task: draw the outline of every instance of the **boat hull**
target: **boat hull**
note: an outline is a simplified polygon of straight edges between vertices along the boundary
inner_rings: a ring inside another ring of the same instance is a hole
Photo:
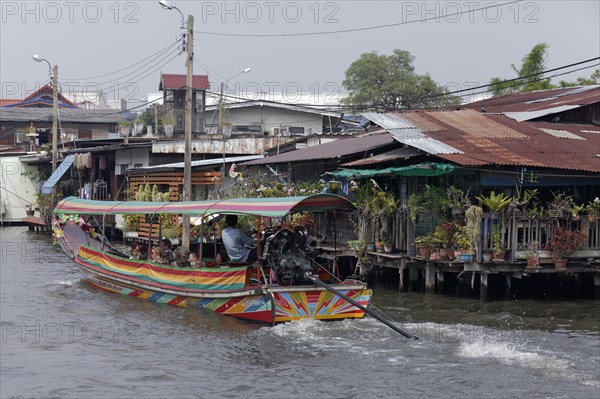
[[[270,324],[308,318],[319,320],[329,320],[364,317],[364,312],[322,287],[310,286],[289,286],[266,285],[245,287],[238,289],[218,290],[220,289],[205,290],[193,289],[175,285],[170,286],[163,281],[159,284],[151,280],[139,278],[145,276],[128,272],[126,268],[146,266],[155,273],[161,272],[164,280],[165,269],[160,265],[136,262],[110,254],[103,253],[95,249],[84,247],[75,261],[85,275],[90,285],[103,290],[154,302],[183,307],[196,307],[211,310],[224,315]],[[331,285],[337,290],[353,299],[367,308],[371,294],[365,283],[354,281]],[[189,269],[189,273],[210,273],[205,269],[195,270]],[[172,272],[177,273],[177,279],[181,280],[183,271],[179,269]],[[209,272],[215,273],[215,268]]]

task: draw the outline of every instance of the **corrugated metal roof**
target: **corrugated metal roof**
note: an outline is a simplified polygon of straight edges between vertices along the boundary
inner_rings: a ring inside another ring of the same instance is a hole
[[[159,86],[159,90],[172,89],[178,90],[179,89],[184,89],[186,86],[186,74],[161,74],[161,80]],[[192,89],[210,89],[209,79],[207,75],[192,75]]]
[[[126,117],[122,112],[113,110],[93,110],[74,108],[61,108],[59,118],[62,123],[95,123],[116,124],[126,119]],[[6,107],[0,107],[0,121],[3,122],[50,122],[52,119],[52,108],[48,108]]]
[[[540,167],[600,172],[600,159],[596,155],[600,147],[600,134],[582,132],[585,130],[600,131],[600,128],[578,125],[559,125],[566,131],[579,130],[576,134],[585,140],[579,140],[557,137],[543,132],[539,128],[557,128],[557,124],[529,122],[518,122],[502,115],[488,115],[487,117],[512,129],[519,131],[524,137],[518,138],[485,138],[468,136],[458,129],[447,132],[443,137],[439,137],[442,133],[432,133],[442,141],[462,150],[465,154],[437,154],[441,158],[467,166],[481,166],[488,165]]]
[[[361,114],[372,122],[378,125],[387,130],[394,129],[402,129],[406,128],[411,129],[417,128],[413,124],[406,120],[400,117],[395,113],[387,113],[383,114],[371,112],[366,112]]]
[[[203,160],[191,161],[191,168],[195,167],[215,165],[222,165],[224,162],[228,164],[235,163],[240,163],[252,160],[263,158],[263,155],[253,155],[249,156],[228,157],[224,159],[222,158],[216,158]],[[180,169],[184,168],[184,162],[180,162],[176,163],[172,163],[150,166],[146,167],[134,168],[127,170],[134,173],[139,171],[139,172],[151,170],[162,169]]]
[[[530,111],[518,112],[505,112],[505,115],[520,122],[523,121],[535,119],[548,115],[562,112],[581,107],[578,105],[561,105],[563,106],[554,107],[541,110]]]
[[[407,113],[394,113],[380,114],[370,112],[362,114],[372,122],[386,129],[393,136],[396,141],[422,150],[430,154],[447,153],[461,153],[461,151],[424,134],[408,120],[404,118]]]
[[[513,93],[474,102],[463,105],[462,108],[469,109],[473,109],[478,111],[482,108],[486,109],[488,113],[527,112],[543,110],[561,106],[572,105],[578,107],[600,102],[600,85],[592,85],[590,86],[562,88],[522,93]]]
[[[416,148],[408,147],[401,148],[395,149],[376,155],[366,158],[346,163],[342,165],[349,167],[362,166],[387,162],[403,159],[407,159],[413,157],[424,154]]]
[[[586,140],[584,138],[575,134],[569,132],[565,130],[550,129],[544,128],[540,128],[540,130],[553,136],[556,137],[568,139],[582,140]]]
[[[276,164],[293,162],[317,160],[334,158],[335,159],[360,153],[376,150],[376,149],[392,145],[396,142],[390,134],[385,133],[349,138],[326,143],[315,146],[293,151],[248,162],[243,164],[248,166],[255,165]]]

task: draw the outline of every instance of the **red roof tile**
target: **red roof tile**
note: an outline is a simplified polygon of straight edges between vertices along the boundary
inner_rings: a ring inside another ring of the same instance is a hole
[[[161,81],[159,86],[159,90],[172,89],[170,90],[184,89],[186,85],[186,74],[161,74]],[[208,76],[206,75],[193,75],[192,80],[192,89],[208,89],[210,88]]]

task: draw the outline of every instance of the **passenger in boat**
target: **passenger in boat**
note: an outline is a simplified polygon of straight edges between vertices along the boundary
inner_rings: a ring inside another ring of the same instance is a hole
[[[183,267],[190,267],[190,264],[188,260],[188,256],[187,251],[186,251],[181,247],[177,247],[173,252],[174,259],[171,263],[172,266]]]
[[[188,257],[188,260],[190,267],[194,268],[198,268],[200,267],[200,263],[195,253],[191,252]]]
[[[153,262],[158,263],[165,263],[164,259],[162,258],[160,248],[158,247],[153,247],[151,250],[150,260]]]
[[[161,255],[164,261],[163,263],[170,264],[175,261],[171,241],[168,239],[162,239],[160,242],[159,247]]]
[[[254,240],[242,232],[237,226],[238,219],[237,215],[227,215],[225,219],[228,227],[222,230],[222,239],[229,258],[231,262],[255,262],[257,258],[256,248],[247,248],[250,246],[254,245]]]

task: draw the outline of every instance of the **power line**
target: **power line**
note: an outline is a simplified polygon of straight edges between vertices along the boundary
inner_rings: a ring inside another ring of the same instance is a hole
[[[446,93],[433,95],[409,98],[402,100],[405,102],[415,102],[417,101],[446,96],[459,93],[469,92],[470,95],[487,93],[491,91],[491,89],[473,93],[472,90],[473,90],[495,86],[499,84],[515,82],[532,77],[542,75],[548,72],[560,70],[600,59],[600,57],[590,59],[560,67],[554,68],[538,73],[516,78],[506,80],[498,83],[482,85]],[[363,107],[357,106],[329,105],[320,105],[297,103],[292,103],[292,105],[299,106],[305,106],[315,108],[334,108],[342,110],[353,110],[360,109]],[[556,77],[599,66],[600,64],[591,65],[542,78],[533,81],[540,81]],[[258,101],[271,102],[268,100],[263,100],[223,94],[223,96],[234,100],[251,101]],[[507,87],[517,87],[522,84],[518,83]],[[384,104],[373,104],[372,107],[380,106],[384,106]],[[219,95],[219,93],[207,92],[207,94]]]
[[[487,6],[479,8],[475,8],[463,11],[419,19],[412,21],[405,21],[368,27],[357,28],[319,32],[292,33],[286,34],[242,34],[202,31],[195,31],[196,33],[209,35],[235,37],[286,37],[309,36],[337,34],[357,32],[381,29],[405,25],[433,20],[438,20],[442,18],[448,18],[463,15],[463,14],[495,8],[500,8],[505,6],[522,2],[524,0],[517,0],[499,4],[491,3]]]
[[[131,65],[121,69],[111,72],[96,76],[83,78],[65,78],[64,80],[68,81],[81,80],[85,81],[86,80],[91,80],[107,76],[124,71],[133,67],[145,61],[163,53],[167,51],[175,45],[179,43],[182,39],[179,39],[174,42],[170,44],[166,47],[151,55]]]

